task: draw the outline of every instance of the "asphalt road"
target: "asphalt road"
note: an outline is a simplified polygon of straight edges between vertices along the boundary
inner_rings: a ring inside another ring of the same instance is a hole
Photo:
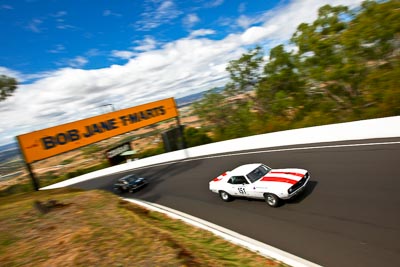
[[[161,204],[209,221],[324,266],[400,266],[400,142],[400,138],[363,141],[354,141],[285,147],[278,151],[274,148],[237,154],[192,160],[139,169],[133,172],[148,177],[150,184],[139,192],[122,195]],[[297,167],[309,170],[311,178],[306,191],[296,199],[287,202],[278,208],[271,208],[263,201],[258,200],[236,199],[231,202],[223,202],[217,194],[211,193],[208,189],[208,182],[220,174],[241,164],[261,162],[274,168]],[[115,180],[124,174],[118,174],[82,182],[73,186],[88,189],[98,188],[110,191]],[[399,142],[394,144],[386,144],[364,145],[368,143],[381,143],[384,142]],[[363,143],[363,146],[348,146]]]

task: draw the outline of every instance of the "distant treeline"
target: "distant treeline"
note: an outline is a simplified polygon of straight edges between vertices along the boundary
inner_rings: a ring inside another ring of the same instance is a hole
[[[365,1],[357,10],[351,10],[347,7],[325,5],[319,9],[318,18],[312,23],[299,25],[292,37],[289,45],[279,45],[271,49],[268,58],[261,47],[255,47],[236,60],[229,62],[227,69],[230,75],[230,80],[225,86],[222,92],[209,92],[198,102],[194,105],[194,112],[205,121],[213,133],[215,141],[274,131],[303,127],[364,119],[400,115],[400,6],[400,0],[390,1]]]

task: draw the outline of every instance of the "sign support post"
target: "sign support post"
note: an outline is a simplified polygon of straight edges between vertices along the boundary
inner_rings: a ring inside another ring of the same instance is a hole
[[[31,178],[32,184],[35,191],[39,191],[40,185],[38,180],[34,174],[31,166],[30,163],[27,162],[25,154],[23,148],[22,150],[22,145],[20,141],[19,137],[17,137],[18,144],[26,166],[29,173],[29,175]]]
[[[188,148],[186,146],[186,141],[184,135],[184,131],[182,126],[180,122],[179,116],[177,116],[176,119],[179,130],[180,135],[181,139],[181,144],[183,149],[184,149]]]
[[[189,157],[188,152],[186,148],[187,148],[186,142],[184,134],[184,130],[180,122],[179,116],[180,115],[176,116],[176,119],[180,135],[181,139],[182,150],[183,149],[184,150],[186,158],[188,158]]]
[[[35,191],[39,191],[40,186],[39,183],[38,179],[35,176],[33,172],[30,164],[28,162],[26,165],[30,176],[32,181],[32,184],[35,190]]]

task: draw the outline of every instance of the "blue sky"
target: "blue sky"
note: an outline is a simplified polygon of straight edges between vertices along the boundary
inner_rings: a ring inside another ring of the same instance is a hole
[[[276,6],[276,1],[211,1],[207,0],[189,1],[103,1],[86,0],[80,1],[44,1],[36,0],[19,1],[1,1],[0,12],[1,18],[0,22],[1,36],[7,36],[0,52],[0,65],[25,73],[32,73],[43,72],[57,68],[70,67],[86,69],[94,69],[107,67],[111,64],[123,64],[127,62],[127,57],[145,50],[159,48],[164,44],[187,36],[196,29],[211,29],[215,32],[207,37],[213,40],[224,39],[227,33],[233,33],[241,31],[242,27],[235,22],[241,16],[255,17]],[[117,51],[127,51],[122,53]]]
[[[318,8],[326,4],[336,5],[341,4],[353,7],[360,4],[361,0],[288,0],[284,1],[228,0],[146,0],[142,1],[114,0],[0,0],[0,32],[1,36],[0,63],[0,74],[16,77],[20,84],[15,94],[5,101],[0,102],[0,145],[12,142],[17,135],[97,115],[104,111],[99,106],[111,103],[117,110],[169,97],[177,98],[223,85],[227,82],[226,64],[232,59],[236,59],[250,47],[261,45],[265,50],[282,43],[286,44],[300,23],[313,21],[316,17]]]

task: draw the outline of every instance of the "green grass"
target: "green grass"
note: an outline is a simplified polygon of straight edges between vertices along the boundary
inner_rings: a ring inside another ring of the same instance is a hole
[[[172,219],[163,214],[148,210],[120,199],[115,195],[100,190],[84,191],[73,189],[57,189],[12,195],[0,198],[0,261],[2,266],[158,266],[283,266],[283,265],[240,247],[234,245],[220,238],[209,232],[193,227],[178,220]],[[47,204],[49,200],[54,200],[62,205],[52,207],[48,213],[42,214],[33,206],[34,200]]]

